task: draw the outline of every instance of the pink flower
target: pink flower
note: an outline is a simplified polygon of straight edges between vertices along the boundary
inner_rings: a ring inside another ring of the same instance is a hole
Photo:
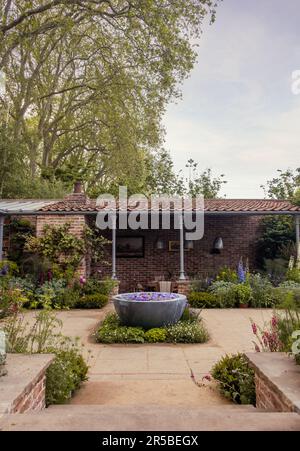
[[[86,278],[84,276],[80,276],[80,277],[79,281],[81,285],[84,285],[86,282]]]
[[[255,323],[252,323],[252,328],[253,334],[255,334],[256,336],[257,332],[257,327]]]
[[[272,322],[272,327],[275,328],[277,327],[278,323],[278,318],[275,316],[273,316],[272,319],[271,324]]]
[[[209,374],[205,375],[202,379],[203,380],[211,381],[212,379],[211,375]]]

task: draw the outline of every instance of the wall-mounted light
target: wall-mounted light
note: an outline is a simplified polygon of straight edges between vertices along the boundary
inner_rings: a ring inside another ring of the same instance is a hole
[[[158,239],[155,244],[156,249],[161,250],[163,250],[165,248],[165,244],[163,240],[159,239]]]
[[[190,250],[194,249],[194,241],[190,240],[189,241],[185,241],[185,248],[186,250]]]
[[[217,237],[214,242],[213,245],[212,253],[215,254],[220,254],[223,249],[224,249],[224,245],[222,237]]]

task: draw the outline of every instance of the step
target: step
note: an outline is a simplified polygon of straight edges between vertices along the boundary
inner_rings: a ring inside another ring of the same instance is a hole
[[[154,403],[152,404],[147,404],[147,410],[156,412],[159,408],[159,411],[162,407],[165,409],[175,409],[178,411],[183,412],[187,410],[189,411],[193,409],[207,412],[214,412],[217,410],[222,410],[223,413],[232,412],[267,412],[261,409],[257,409],[252,405],[242,405],[230,404],[215,406],[210,405],[198,407],[195,409],[195,407],[191,408],[189,405],[183,406],[185,407],[171,405],[167,406],[162,406]],[[137,409],[139,405],[115,406],[110,406],[102,405],[104,406],[94,405],[81,405],[66,404],[62,405],[53,405],[44,410],[43,414],[51,415],[55,412],[57,414],[70,413],[70,412],[78,414],[97,414],[101,412],[108,407],[113,411],[113,409],[118,410],[122,407],[124,409]],[[139,408],[146,409],[142,406],[139,406]]]
[[[200,408],[196,409],[154,406],[122,406],[118,407],[112,406],[70,406],[68,408],[57,406],[40,413],[12,415],[8,415],[3,418],[0,428],[5,431],[132,431],[240,431],[300,431],[300,415],[294,413],[258,412],[237,407],[237,409],[221,407]]]

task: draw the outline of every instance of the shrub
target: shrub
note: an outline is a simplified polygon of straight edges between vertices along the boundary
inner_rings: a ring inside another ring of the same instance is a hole
[[[167,333],[166,329],[162,328],[154,328],[145,332],[145,341],[152,343],[163,342],[165,342],[166,341]]]
[[[196,312],[187,307],[184,310],[183,314],[180,320],[180,321],[191,322],[189,323],[198,322],[199,320],[200,313]]]
[[[247,284],[246,283],[242,283],[234,286],[233,291],[235,298],[236,302],[239,304],[249,305],[252,300],[252,291],[251,287]]]
[[[299,269],[295,267],[294,268],[288,269],[287,274],[286,272],[286,277],[287,281],[291,281],[296,283],[299,284],[300,284],[300,269]]]
[[[251,274],[249,277],[249,282],[252,289],[252,295],[251,306],[255,308],[260,308],[264,307],[265,308],[272,307],[276,302],[276,298],[274,295],[274,290],[273,286],[268,278],[264,277],[260,274]]]
[[[205,292],[191,292],[188,297],[188,301],[191,307],[194,308],[217,308],[221,307],[220,303],[220,299],[213,293]]]
[[[28,300],[24,294],[21,290],[17,288],[13,289],[8,289],[0,286],[0,318],[3,318],[19,311],[22,307]]]
[[[116,284],[117,283],[113,280],[108,278],[106,279],[101,280],[93,278],[89,278],[83,286],[82,289],[83,293],[88,295],[93,294],[100,294],[108,296],[112,291]]]
[[[218,281],[228,282],[233,283],[238,283],[238,276],[236,271],[228,267],[223,267],[220,271],[216,279]]]
[[[57,404],[63,404],[70,398],[75,390],[80,386],[81,382],[87,380],[88,366],[77,348],[67,349],[60,350],[55,350],[55,361],[48,367],[46,374],[46,405]]]
[[[213,282],[213,278],[209,277],[204,278],[206,279],[196,279],[191,282],[191,290],[194,292],[202,292],[207,291],[212,282]]]
[[[97,333],[97,341],[101,343],[111,344],[112,343],[144,343],[145,339],[145,333],[143,328],[135,327],[130,327],[122,326],[114,327],[110,325],[106,324],[101,326]]]
[[[67,287],[57,295],[53,301],[53,305],[57,308],[67,309],[70,308],[74,308],[76,305],[80,300],[80,292],[77,286],[73,286],[75,287]]]
[[[209,335],[205,327],[201,323],[197,322],[190,323],[188,322],[183,322],[181,321],[176,324],[172,326],[166,327],[167,337],[167,341],[174,343],[204,343],[208,341]]]
[[[250,368],[245,357],[241,354],[231,356],[227,355],[220,360],[212,369],[212,375],[219,383],[220,392],[227,398],[232,400],[238,404],[251,404],[255,405],[256,399],[255,393],[254,370]]]
[[[76,301],[75,307],[77,308],[88,309],[95,309],[104,307],[108,302],[108,296],[99,293],[95,293],[95,294],[84,295]]]
[[[79,387],[80,383],[86,379],[88,367],[82,356],[77,342],[63,336],[59,331],[63,325],[57,318],[54,312],[50,310],[42,310],[35,316],[35,322],[30,329],[25,321],[24,317],[17,314],[7,320],[4,327],[4,332],[6,333],[8,352],[33,354],[38,353],[50,353],[55,354],[55,358],[49,367],[46,374],[46,396],[47,404],[52,404],[62,403],[69,399],[75,389]]]
[[[235,306],[236,301],[234,289],[236,285],[236,284],[229,282],[218,281],[213,283],[209,289],[209,292],[215,295],[218,300],[220,309],[221,308],[231,308]]]
[[[110,344],[113,343],[144,343],[145,341],[152,342],[192,343],[202,343],[207,341],[209,337],[208,333],[203,324],[198,322],[198,315],[191,315],[190,319],[186,319],[177,323],[176,325],[166,327],[149,329],[148,331],[140,327],[128,327],[121,325],[119,318],[116,314],[108,314],[104,320],[101,326],[96,334],[96,338],[98,342]]]

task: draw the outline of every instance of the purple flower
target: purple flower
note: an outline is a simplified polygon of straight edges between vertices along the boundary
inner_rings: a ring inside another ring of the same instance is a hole
[[[126,294],[126,299],[134,301],[161,301],[165,300],[176,299],[177,295],[173,293],[169,293],[151,292],[136,292],[138,293],[134,293]]]
[[[243,264],[242,259],[241,259],[238,266],[238,270],[237,272],[238,278],[240,283],[244,283],[246,280],[246,272],[243,266]]]

